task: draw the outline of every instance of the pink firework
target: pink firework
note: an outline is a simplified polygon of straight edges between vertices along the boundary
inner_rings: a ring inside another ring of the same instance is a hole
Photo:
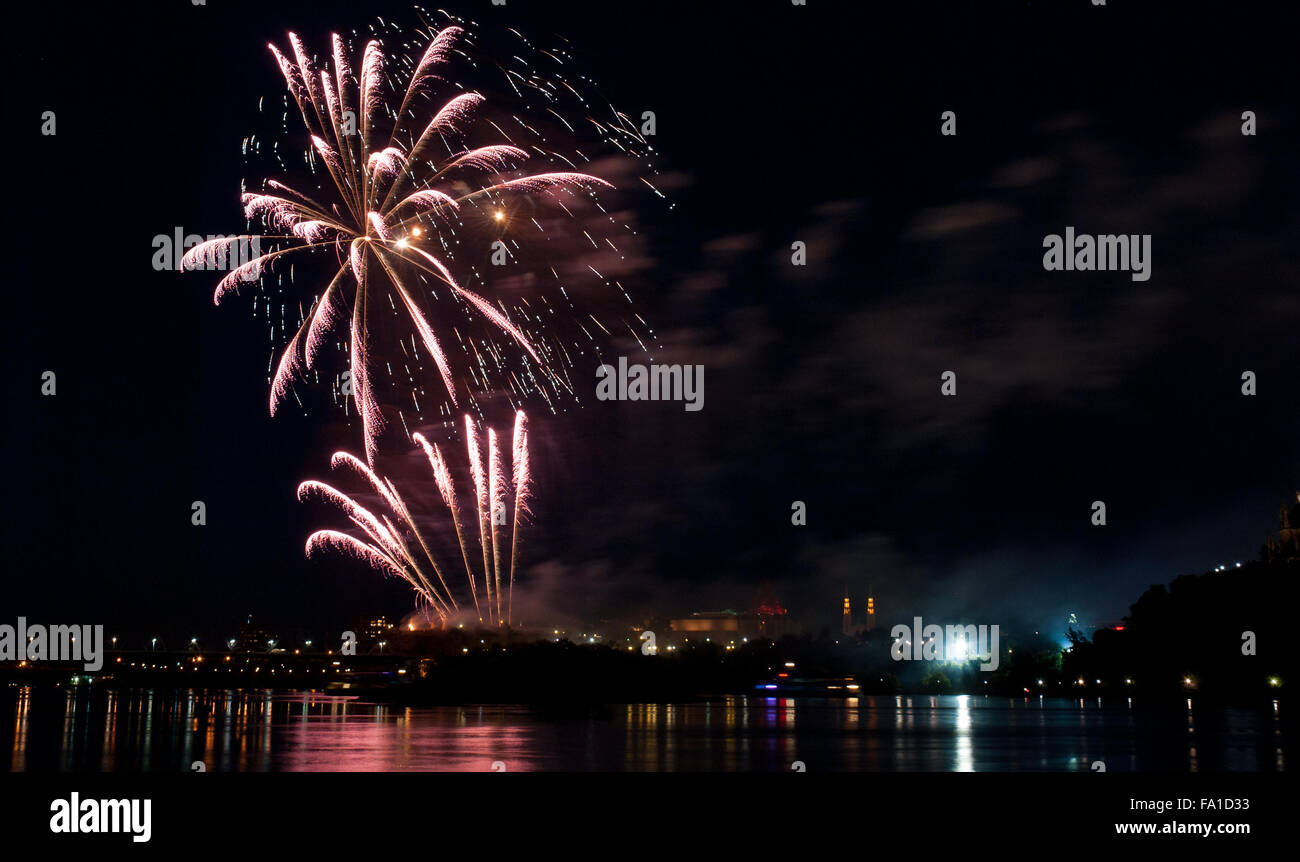
[[[514,576],[514,568],[521,515],[529,512],[528,506],[531,478],[527,441],[526,416],[522,410],[517,410],[512,443],[514,505],[510,571],[508,585],[508,595],[512,597]],[[512,607],[508,599],[507,608],[507,620],[512,619]]]
[[[527,119],[513,117],[521,128],[508,132],[495,122],[480,123],[485,97],[476,92],[458,92],[450,77],[467,35],[460,26],[449,26],[431,34],[419,56],[402,54],[391,64],[379,38],[366,42],[356,72],[347,42],[335,33],[329,56],[317,61],[295,33],[288,34],[289,51],[269,46],[304,129],[305,161],[319,180],[311,195],[278,180],[266,180],[264,191],[243,194],[245,218],[263,222],[271,233],[214,239],[192,247],[183,257],[184,268],[197,268],[215,256],[252,245],[259,255],[229,272],[215,287],[215,303],[245,283],[283,276],[287,263],[301,254],[329,258],[331,276],[288,340],[271,379],[269,409],[274,416],[297,380],[316,368],[324,344],[346,325],[350,395],[362,426],[364,457],[372,465],[386,421],[374,378],[382,339],[376,315],[399,313],[437,371],[437,380],[452,408],[485,386],[487,369],[500,352],[496,343],[469,341],[457,327],[438,324],[444,310],[458,319],[477,320],[521,351],[528,377],[554,378],[552,364],[564,362],[568,351],[542,345],[519,318],[544,326],[541,315],[507,307],[463,286],[448,265],[467,223],[507,228],[510,205],[521,211],[520,220],[541,226],[534,213],[545,206],[568,212],[563,196],[599,204],[598,191],[612,184],[572,168],[574,160],[553,150]],[[448,345],[454,345],[470,367],[468,378],[458,379]],[[471,146],[466,139],[485,125],[498,141]],[[525,162],[539,158],[565,170],[524,171]],[[516,72],[515,76],[549,97],[546,87]],[[502,239],[493,246],[512,253],[518,242]],[[627,131],[591,121],[611,136]],[[527,208],[511,201],[537,197]],[[516,375],[509,384],[517,393],[522,385]],[[411,371],[413,401],[420,390]]]
[[[489,428],[486,432],[486,476],[478,432],[471,418],[466,416],[468,468],[474,485],[471,507],[479,524],[478,540],[482,554],[483,602],[478,588],[479,576],[470,547],[475,537],[463,528],[462,507],[451,471],[441,449],[417,432],[411,437],[428,459],[433,481],[434,510],[446,509],[455,535],[465,579],[478,620],[509,624],[512,620],[512,593],[522,514],[526,512],[530,481],[524,413],[516,413],[509,481],[497,433]],[[430,538],[446,533],[429,524],[430,517],[417,517],[392,481],[376,473],[365,461],[346,452],[336,452],[330,461],[333,468],[349,470],[365,481],[378,503],[366,507],[354,496],[318,480],[303,481],[298,488],[299,500],[321,499],[344,513],[360,536],[333,530],[316,531],[307,539],[306,554],[329,550],[345,552],[385,574],[403,579],[415,591],[424,611],[444,625],[461,611],[455,590],[449,585]],[[505,513],[513,508],[508,562],[503,564],[499,530],[507,527]],[[501,569],[508,563],[509,575],[504,591],[501,585]]]

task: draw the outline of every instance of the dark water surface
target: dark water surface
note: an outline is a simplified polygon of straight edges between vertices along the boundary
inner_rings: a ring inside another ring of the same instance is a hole
[[[626,704],[569,713],[510,705],[403,707],[309,693],[205,690],[95,691],[11,686],[0,694],[0,764],[11,771],[185,771],[200,760],[207,771],[431,770],[452,771],[590,771],[789,771],[799,762],[809,771],[1088,771],[1099,760],[1115,772],[1285,771],[1292,737],[1281,725],[1284,707],[1272,701],[1255,710],[1183,701],[1158,706],[1122,699],[1010,698],[986,696],[879,696],[833,699],[732,696],[696,703]]]

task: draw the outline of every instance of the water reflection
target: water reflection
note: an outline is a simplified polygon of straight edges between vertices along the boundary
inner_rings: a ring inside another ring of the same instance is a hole
[[[971,729],[972,725],[970,701],[970,695],[961,695],[956,698],[957,713],[955,729],[956,733],[956,763],[955,770],[959,772],[974,772],[973,747]]]
[[[377,704],[320,694],[197,690],[102,690],[86,688],[10,688],[0,692],[1,743],[8,752],[7,769],[14,771],[186,771],[199,762],[209,771],[489,771],[497,760],[509,771],[787,771],[799,760],[811,771],[1085,771],[1099,759],[1112,771],[1283,771],[1289,739],[1276,701],[1259,710],[1199,705],[1135,706],[1131,697],[1112,701],[980,696],[859,696],[831,699],[732,696],[694,703],[624,705],[600,709],[538,710],[512,705],[477,705],[422,708]]]

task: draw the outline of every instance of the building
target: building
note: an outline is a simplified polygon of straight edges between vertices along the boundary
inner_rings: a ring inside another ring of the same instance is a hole
[[[876,609],[873,586],[869,586],[863,607],[865,611],[860,611],[857,619],[854,617],[851,598],[847,587],[841,604],[841,631],[844,636],[849,637],[859,636],[874,631],[876,622]]]
[[[356,634],[359,652],[367,653],[374,652],[382,652],[394,634],[395,625],[387,620],[384,614],[362,617],[353,623],[353,630]]]
[[[1300,560],[1300,491],[1297,491],[1294,502],[1284,500],[1279,509],[1277,532],[1267,538],[1261,554],[1262,559],[1266,562],[1283,562]]]
[[[696,612],[687,617],[669,620],[670,630],[688,639],[695,638],[722,641],[765,638],[776,639],[795,632],[795,628],[785,608],[774,597],[764,596],[759,599],[755,607],[747,611],[725,610],[713,612]]]
[[[277,647],[277,638],[273,631],[261,623],[255,623],[251,613],[240,627],[236,641],[235,648],[238,652],[247,653],[270,653]]]

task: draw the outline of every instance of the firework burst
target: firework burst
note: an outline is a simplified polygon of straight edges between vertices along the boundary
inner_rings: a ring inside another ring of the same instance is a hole
[[[355,52],[352,39],[332,34],[328,58],[313,56],[298,35],[289,33],[287,49],[269,46],[286,84],[285,112],[302,118],[304,157],[313,185],[268,178],[260,191],[243,194],[245,218],[265,225],[269,233],[218,238],[188,249],[182,264],[193,269],[241,242],[266,251],[228,273],[215,288],[215,303],[247,282],[293,279],[293,261],[313,256],[320,275],[310,305],[280,302],[278,329],[287,340],[270,376],[269,410],[273,416],[293,391],[294,382],[317,370],[322,351],[331,339],[347,352],[349,377],[338,389],[352,401],[361,424],[365,461],[372,466],[386,419],[375,375],[395,370],[377,354],[389,345],[381,330],[403,320],[407,334],[393,337],[408,384],[406,395],[419,415],[424,376],[410,370],[424,359],[432,362],[443,419],[487,391],[507,389],[513,402],[534,391],[551,398],[573,388],[566,369],[583,346],[548,337],[556,305],[511,294],[512,304],[489,299],[481,260],[493,252],[517,259],[530,235],[568,254],[546,229],[544,211],[568,217],[597,252],[622,254],[612,239],[599,244],[574,213],[593,207],[609,226],[620,227],[600,203],[600,192],[612,184],[578,167],[588,156],[562,152],[557,141],[576,128],[559,112],[567,98],[588,114],[584,120],[628,156],[649,150],[626,116],[610,108],[611,119],[600,121],[562,72],[515,68],[518,55],[496,66],[526,108],[499,122],[487,115],[488,99],[452,78],[458,65],[473,64],[471,33],[459,23],[420,30],[419,43],[385,27]],[[627,313],[623,322],[640,342],[641,316]],[[569,302],[563,277],[551,266],[560,295]],[[539,52],[563,69],[563,52]],[[384,39],[401,43],[390,61]],[[528,173],[524,165],[540,162],[549,169]],[[497,489],[484,487],[489,504],[498,499]],[[288,174],[278,143],[274,157]],[[509,371],[511,347],[520,367]]]
[[[467,415],[467,452],[473,488],[471,509],[479,525],[478,537],[483,563],[481,579],[475,568],[478,555],[471,552],[474,535],[463,528],[464,512],[451,470],[441,448],[417,432],[411,438],[427,456],[440,508],[452,524],[470,600],[480,622],[511,623],[514,574],[520,530],[527,513],[531,484],[525,415],[517,412],[511,456],[512,482],[484,483],[478,431]],[[365,481],[379,502],[372,506],[361,505],[357,498],[321,481],[309,480],[300,484],[297,495],[301,501],[320,499],[339,507],[363,537],[336,530],[320,530],[310,535],[306,543],[307,556],[326,550],[341,551],[362,560],[380,572],[400,578],[413,588],[426,615],[443,624],[463,611],[455,588],[447,582],[448,570],[441,565],[429,538],[441,534],[423,526],[391,480],[381,476],[362,460],[346,452],[336,452],[331,459],[332,468],[349,470]],[[503,462],[495,431],[489,428],[485,434],[489,476],[500,479]],[[508,560],[503,564],[500,531],[510,530]],[[501,585],[502,567],[509,565],[504,592]],[[513,516],[507,525],[505,513],[513,508]]]

